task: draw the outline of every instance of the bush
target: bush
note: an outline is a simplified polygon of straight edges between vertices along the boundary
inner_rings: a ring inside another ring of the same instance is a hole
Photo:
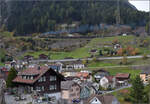
[[[147,54],[144,54],[142,58],[143,60],[144,58],[144,60],[148,58]]]
[[[95,56],[92,60],[92,61],[96,62],[97,60],[97,58]]]

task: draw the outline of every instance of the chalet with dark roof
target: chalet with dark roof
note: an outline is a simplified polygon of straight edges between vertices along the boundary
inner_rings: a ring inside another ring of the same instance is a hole
[[[34,57],[30,55],[26,55],[25,57],[24,55],[24,60],[33,60]]]
[[[40,54],[39,57],[39,59],[48,59],[48,56],[44,54]]]
[[[57,98],[55,99],[59,99],[61,95],[60,93],[61,89],[61,84],[60,86],[62,79],[63,81],[63,76],[56,72],[52,69],[47,67],[48,66],[40,66],[36,67],[32,67],[22,71],[23,72],[19,72],[17,76],[13,81],[16,85],[16,87],[23,89],[30,93],[30,92],[35,91],[41,94],[47,94],[49,97],[54,96]]]
[[[128,81],[130,80],[130,74],[128,73],[120,73],[116,74],[115,78],[116,76],[117,85],[121,86],[124,85],[128,85]]]

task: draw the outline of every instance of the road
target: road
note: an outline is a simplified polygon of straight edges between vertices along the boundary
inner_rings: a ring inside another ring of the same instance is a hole
[[[121,87],[114,90],[108,91],[102,91],[103,94],[107,94],[111,93],[116,92],[123,89],[132,87],[131,83],[130,85]]]
[[[64,62],[71,61],[75,61],[80,60],[78,59],[62,59],[60,60],[32,60],[33,63],[46,62]],[[105,57],[97,58],[97,60],[112,60],[121,59],[124,57],[122,56],[118,57]],[[142,58],[144,56],[140,55],[136,55],[138,56],[127,56],[128,60],[129,59]],[[87,58],[87,60],[93,60],[93,58]],[[147,57],[150,57],[150,55],[147,55]],[[85,60],[86,59],[79,59],[81,60]]]

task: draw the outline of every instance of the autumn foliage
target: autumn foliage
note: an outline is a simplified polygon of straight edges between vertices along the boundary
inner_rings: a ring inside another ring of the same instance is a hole
[[[127,48],[122,48],[118,49],[117,54],[117,55],[121,56],[125,54],[128,55],[132,55],[133,56],[139,54],[139,49],[138,48],[134,48],[130,46],[125,47]]]

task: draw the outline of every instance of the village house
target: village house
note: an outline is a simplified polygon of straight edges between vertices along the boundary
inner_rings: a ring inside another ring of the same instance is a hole
[[[73,70],[70,70],[66,71],[62,71],[61,74],[65,77],[75,77],[77,73],[77,71]]]
[[[62,64],[54,63],[52,64],[48,64],[48,67],[53,69],[57,72],[61,73],[63,69],[63,65]]]
[[[83,61],[78,61],[80,60],[76,61],[71,61],[63,63],[63,66],[64,70],[78,69],[84,69],[85,65],[81,62]]]
[[[52,97],[56,99],[60,99],[61,97],[61,81],[63,80],[63,76],[56,72],[52,69],[45,66],[40,66],[36,67],[33,67],[26,69],[21,72],[19,72],[17,76],[13,81],[18,89],[18,90],[23,92],[24,91],[28,92],[29,93],[33,92],[34,91],[35,91],[41,94],[42,95],[46,95],[50,98]]]
[[[97,49],[92,49],[91,48],[90,53],[93,54],[97,53]]]
[[[80,98],[80,86],[76,83],[73,81],[62,81],[61,84],[61,92],[62,100],[67,103],[64,104],[71,104],[75,102],[78,102]]]
[[[125,86],[123,85],[127,86],[129,83],[130,78],[130,74],[128,73],[118,73],[117,75],[116,73],[115,79],[116,77],[117,85],[118,86]]]
[[[92,81],[92,77],[91,73],[85,72],[78,72],[77,71],[76,76],[82,80],[83,81],[90,81],[91,82]]]
[[[94,73],[94,77],[97,81],[101,81],[99,80],[105,76],[109,76],[109,72],[105,70],[101,69],[99,70],[98,70],[94,72],[95,74]]]
[[[140,77],[143,82],[144,83],[148,83],[150,79],[150,70],[142,70],[141,74],[140,72]]]
[[[29,61],[34,59],[34,57],[30,55],[26,55],[25,57],[24,55],[24,60],[25,60]]]
[[[104,76],[104,77],[100,79],[100,86],[105,89],[110,89],[115,88],[116,84],[116,80],[115,77],[111,76]]]
[[[81,86],[80,91],[80,98],[81,100],[89,98],[91,95],[96,94],[98,90],[97,90],[95,85],[94,87],[94,83],[90,82],[84,82],[80,84],[80,88]]]
[[[112,95],[92,95],[88,100],[86,104],[120,104],[116,97]]]
[[[48,59],[48,56],[44,54],[40,54],[39,57],[39,59]]]
[[[119,44],[115,44],[114,46],[114,50],[115,48],[116,50],[121,48],[123,47]]]
[[[80,99],[85,99],[89,97],[90,97],[91,93],[90,95],[90,88],[86,85],[84,84],[79,86],[81,86],[80,97]]]

